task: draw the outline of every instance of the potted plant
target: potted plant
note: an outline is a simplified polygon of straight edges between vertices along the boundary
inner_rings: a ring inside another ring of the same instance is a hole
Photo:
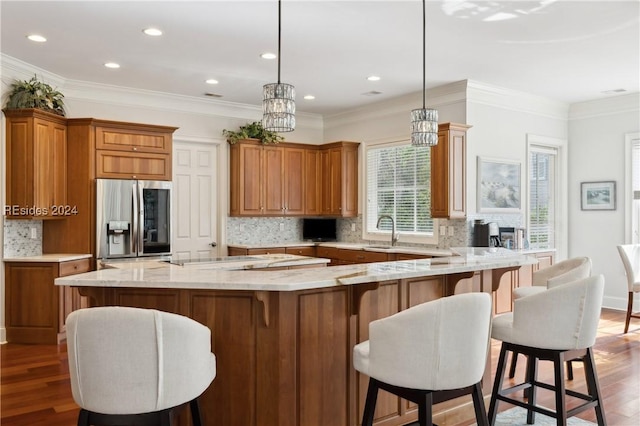
[[[259,139],[262,144],[276,144],[284,140],[284,137],[272,131],[265,130],[260,122],[253,122],[239,127],[239,131],[232,131],[224,129],[222,133],[226,137],[229,144],[234,144],[243,139]]]
[[[63,101],[64,95],[50,86],[50,85],[38,80],[35,75],[29,80],[21,81],[17,80],[12,84],[7,103],[5,109],[27,109],[32,108],[39,109],[59,115],[65,116],[64,104]]]

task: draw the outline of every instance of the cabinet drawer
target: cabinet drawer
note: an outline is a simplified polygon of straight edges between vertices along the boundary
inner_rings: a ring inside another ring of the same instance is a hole
[[[247,251],[247,255],[251,255],[272,254],[285,254],[286,252],[285,248],[283,247],[275,247],[271,248],[249,249]]]
[[[163,154],[136,153],[121,151],[112,151],[100,150],[96,152],[96,178],[138,179],[163,180],[171,180],[171,156]]]
[[[395,260],[399,261],[404,260],[410,260],[423,259],[432,258],[432,256],[428,255],[417,254],[409,253],[397,253],[395,256]]]
[[[316,255],[317,257],[333,259],[338,259],[339,257],[339,250],[338,248],[330,247],[317,247],[316,250]]]
[[[82,259],[73,261],[63,262],[59,264],[59,275],[60,277],[82,273],[90,271],[90,259]]]
[[[162,153],[167,154],[171,154],[171,149],[172,133],[161,133],[146,131],[133,131],[129,129],[121,129],[100,127],[96,127],[96,149],[115,150],[133,152]]]
[[[293,254],[303,256],[315,257],[316,253],[316,248],[313,246],[301,246],[299,247],[289,247],[285,248],[285,252],[288,254]]]
[[[383,262],[388,260],[388,253],[375,252],[359,250],[353,250],[339,249],[339,259],[349,262],[362,263]]]

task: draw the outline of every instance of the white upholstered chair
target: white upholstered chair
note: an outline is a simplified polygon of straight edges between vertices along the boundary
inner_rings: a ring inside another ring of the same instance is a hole
[[[604,290],[604,279],[602,274],[582,279],[553,288],[541,293],[517,299],[514,304],[514,311],[494,317],[492,327],[492,337],[503,342],[502,343],[489,410],[489,422],[495,424],[498,402],[505,401],[511,404],[525,407],[528,411],[527,424],[533,424],[536,412],[556,418],[558,425],[566,425],[567,418],[587,409],[595,408],[598,425],[606,425],[597,378],[592,348],[595,343]],[[507,354],[514,351],[528,355],[527,372],[524,382],[502,390]],[[587,387],[587,394],[565,389],[563,362],[571,360],[580,360],[584,362]],[[539,382],[537,378],[537,360],[553,361],[554,367],[554,385]],[[536,391],[540,387],[555,391],[555,411],[536,405]],[[583,400],[582,404],[568,410],[565,403],[565,394]],[[509,398],[510,394],[522,389],[526,390],[527,402],[523,403],[520,399]]]
[[[200,426],[201,422],[197,399],[210,385],[216,374],[216,360],[211,351],[211,331],[205,326],[184,316],[148,309],[120,307],[97,307],[75,311],[67,317],[67,335],[68,357],[73,398],[81,408],[78,426],[99,425],[129,425],[150,424],[167,426],[171,424],[172,409],[189,402],[194,426]]]
[[[592,263],[590,257],[575,257],[558,262],[546,268],[535,271],[532,275],[532,286],[515,288],[512,293],[514,300],[544,291],[550,288],[590,276],[592,268]],[[511,364],[508,377],[513,378],[516,370],[518,354],[514,352],[512,356]],[[567,363],[568,371],[568,379],[573,380],[573,370],[570,362]]]
[[[356,370],[370,377],[362,424],[372,426],[378,389],[382,389],[418,404],[420,426],[432,425],[432,404],[467,394],[472,394],[478,425],[487,425],[487,420],[480,383],[485,369],[488,350],[491,318],[491,297],[485,293],[470,293],[446,297],[409,308],[389,317],[371,322],[369,326],[369,340],[355,346],[353,352],[353,362]]]
[[[585,278],[591,275],[592,263],[589,257],[575,257],[558,262],[546,268],[541,269],[533,273],[532,278],[532,286],[526,287],[519,287],[513,290],[513,298],[516,299],[540,292],[578,279]]]
[[[624,333],[628,332],[631,317],[632,318],[640,318],[640,312],[633,313],[633,304],[634,294],[640,292],[640,245],[619,245],[617,248],[624,265],[628,286],[628,302]]]

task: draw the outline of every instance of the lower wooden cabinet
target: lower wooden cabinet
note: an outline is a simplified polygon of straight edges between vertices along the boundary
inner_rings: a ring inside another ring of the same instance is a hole
[[[39,344],[55,344],[64,338],[65,328],[65,320],[68,314],[74,310],[88,306],[87,300],[79,295],[77,289],[69,287],[59,287],[54,285],[55,278],[90,271],[90,258],[65,262],[5,262],[5,301],[7,342],[16,343]]]

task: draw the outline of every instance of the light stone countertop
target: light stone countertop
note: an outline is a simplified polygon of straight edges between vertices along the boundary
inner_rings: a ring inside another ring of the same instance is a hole
[[[27,262],[40,263],[59,263],[64,262],[85,259],[93,257],[91,254],[65,254],[57,253],[55,254],[46,254],[34,256],[15,257],[7,258],[2,259],[5,262],[22,262],[29,263]]]
[[[194,267],[145,268],[119,269],[107,269],[55,279],[55,285],[98,287],[200,289],[221,290],[292,291],[350,285],[389,280],[442,275],[534,264],[538,262],[535,258],[514,253],[509,254],[493,255],[474,252],[459,256],[389,262],[272,271],[258,270],[227,270],[215,265]]]

